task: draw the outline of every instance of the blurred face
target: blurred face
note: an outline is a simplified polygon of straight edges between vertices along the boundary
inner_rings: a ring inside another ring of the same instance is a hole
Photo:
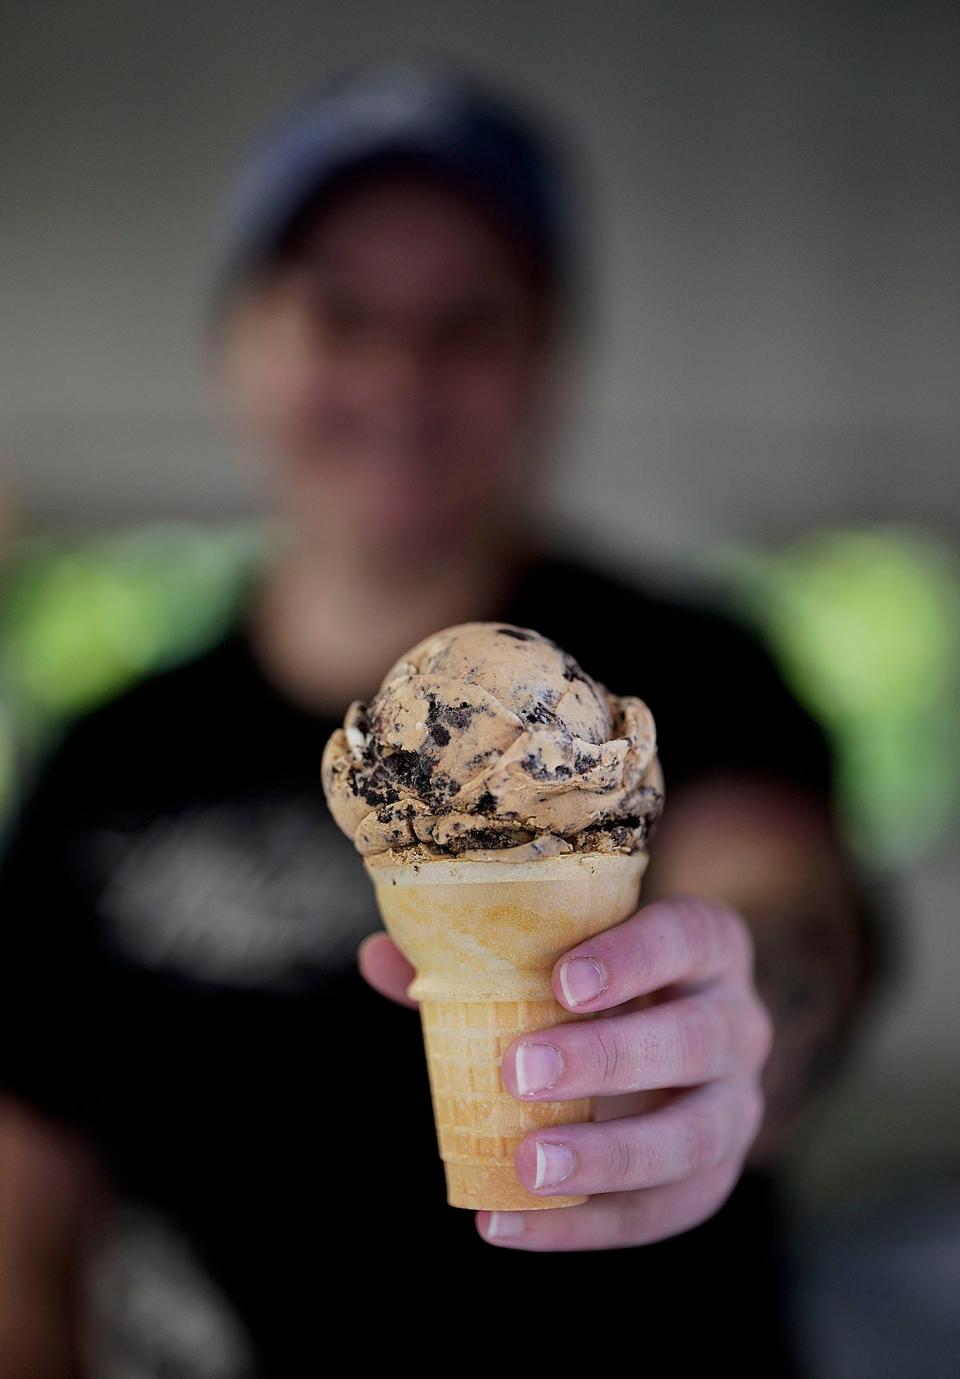
[[[227,326],[223,363],[224,393],[232,420],[265,458],[284,512],[310,538],[359,543],[401,555],[438,549],[434,543],[473,540],[520,509],[531,482],[546,404],[550,352],[539,325],[537,298],[510,245],[481,213],[447,186],[406,171],[383,174],[334,198],[309,225],[296,253],[238,303]]]

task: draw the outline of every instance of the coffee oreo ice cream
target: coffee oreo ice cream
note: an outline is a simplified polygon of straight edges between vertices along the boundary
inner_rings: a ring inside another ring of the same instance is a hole
[[[322,767],[324,789],[334,818],[364,857],[385,854],[398,861],[442,859],[522,861],[574,852],[631,853],[643,847],[663,799],[653,716],[640,698],[612,694],[553,641],[531,629],[500,623],[475,622],[454,626],[424,639],[389,670],[370,703],[355,702],[325,748]]]

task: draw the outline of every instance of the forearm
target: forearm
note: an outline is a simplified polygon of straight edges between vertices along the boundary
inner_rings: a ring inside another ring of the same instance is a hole
[[[877,973],[877,936],[867,894],[822,805],[772,782],[715,780],[681,794],[653,841],[648,898],[685,890],[726,902],[739,910],[754,937],[756,987],[773,1018],[775,1039],[763,1076],[766,1104],[764,1124],[751,1152],[751,1163],[768,1162],[787,1149],[820,1095],[832,1083],[854,1038]]]
[[[55,1307],[51,1308],[47,1292],[32,1291],[22,1282],[10,1289],[5,1281],[0,1286],[0,1379],[23,1379],[26,1375],[34,1379],[93,1379],[84,1372],[70,1317]]]
[[[750,1163],[767,1163],[787,1150],[824,1093],[835,1083],[856,1038],[871,984],[863,956],[865,941],[861,916],[854,907],[833,904],[818,911],[815,906],[801,912],[741,909],[754,937],[756,986],[774,1021],[774,1044],[763,1074],[766,1109],[763,1124],[750,1155]]]
[[[85,1241],[99,1206],[100,1188],[95,1167],[83,1147],[14,1100],[0,1097],[0,1379],[85,1379],[81,1356],[80,1288]]]

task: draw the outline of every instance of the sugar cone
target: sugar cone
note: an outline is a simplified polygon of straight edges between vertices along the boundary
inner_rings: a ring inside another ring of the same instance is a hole
[[[520,863],[444,860],[400,864],[374,857],[365,860],[387,931],[418,973],[407,993],[420,1007],[439,1149],[445,1165],[448,1203],[457,1207],[492,1210],[553,1208],[581,1204],[584,1196],[538,1196],[524,1189],[516,1175],[515,1154],[521,1140],[532,1129],[592,1119],[591,1100],[526,1103],[514,1098],[503,1085],[500,1061],[515,1037],[578,1018],[554,1000],[550,976],[556,960],[573,946],[619,923],[635,909],[648,855],[639,851],[633,855],[572,853]]]

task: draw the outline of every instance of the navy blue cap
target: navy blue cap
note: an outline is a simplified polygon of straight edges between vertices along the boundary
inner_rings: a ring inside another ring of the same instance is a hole
[[[435,170],[475,195],[531,248],[538,270],[553,290],[562,293],[573,273],[576,256],[572,190],[556,138],[541,122],[471,75],[445,66],[407,61],[353,71],[297,106],[269,131],[253,151],[240,178],[228,214],[219,252],[219,287],[222,294],[272,261],[300,216],[345,175],[400,161]]]

